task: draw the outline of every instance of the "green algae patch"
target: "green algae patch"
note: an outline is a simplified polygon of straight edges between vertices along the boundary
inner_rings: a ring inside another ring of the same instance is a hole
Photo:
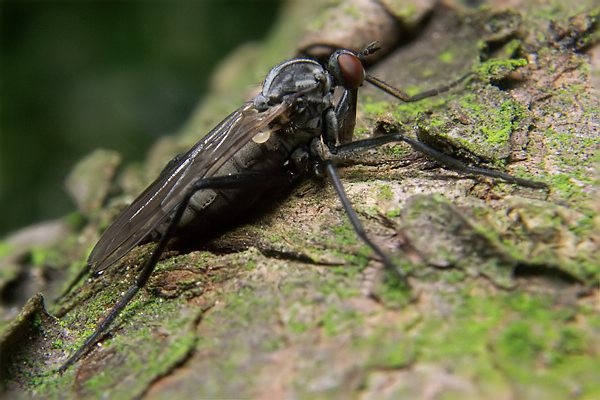
[[[450,361],[459,375],[465,374],[485,378],[488,373],[504,375],[517,390],[526,392],[529,385],[537,385],[549,392],[556,387],[559,392],[550,398],[563,398],[574,390],[586,390],[585,395],[593,397],[592,393],[596,393],[598,386],[588,379],[580,380],[570,371],[565,375],[565,371],[584,363],[600,364],[587,354],[598,344],[596,339],[590,341],[591,325],[597,323],[598,317],[591,315],[583,316],[583,324],[571,320],[575,310],[553,307],[551,298],[521,293],[501,293],[491,296],[472,295],[468,289],[463,300],[450,305],[452,312],[446,321],[426,317],[415,329],[415,339],[419,362],[431,362]],[[572,382],[580,382],[575,389]],[[551,381],[557,382],[548,386]]]
[[[544,137],[546,144],[552,151],[556,153],[560,160],[561,170],[553,174],[548,177],[553,188],[561,194],[564,198],[574,202],[586,202],[589,198],[589,188],[597,183],[594,181],[597,179],[593,173],[594,165],[598,165],[598,161],[594,159],[598,156],[596,139],[590,136],[586,137],[579,132],[558,132],[553,129],[549,129]],[[600,115],[596,110],[595,115],[587,117],[591,119],[598,118]],[[568,148],[568,152],[563,150]]]
[[[369,117],[374,118],[380,117],[384,115],[389,112],[390,108],[391,108],[389,103],[384,101],[373,101],[371,98],[367,97],[362,105],[362,109],[364,113],[366,113]]]
[[[39,360],[46,358],[46,352],[62,343],[62,335],[55,319],[45,309],[43,296],[39,294],[30,299],[23,308],[19,315],[7,326],[0,337],[0,360],[3,367],[0,372],[0,388],[11,385],[15,382],[39,384],[47,374],[46,365]]]
[[[310,274],[303,270],[292,273],[279,288],[264,283],[264,279],[269,280],[280,276],[282,270],[293,268],[289,265],[271,263],[269,270],[253,271],[257,278],[246,277],[244,287],[234,292],[226,291],[218,294],[218,304],[206,314],[199,326],[200,339],[196,351],[200,356],[191,360],[189,364],[192,370],[201,367],[206,371],[197,378],[195,389],[203,397],[227,397],[236,392],[249,397],[249,388],[269,376],[263,375],[271,362],[278,359],[278,352],[284,354],[295,346],[304,346],[322,336],[326,342],[362,324],[362,316],[355,309],[340,307],[341,298],[337,292],[329,291],[324,286],[331,286],[329,279],[337,280],[340,289],[340,279],[347,282],[349,278],[343,278],[334,273],[319,274],[314,270]],[[302,365],[311,358],[299,357],[298,362]],[[255,372],[251,374],[239,373],[249,368]],[[307,281],[298,277],[306,277]]]
[[[325,237],[324,243],[328,250],[341,257],[346,261],[348,265],[332,269],[346,275],[355,275],[361,271],[367,264],[371,256],[371,251],[369,247],[360,240],[351,224],[345,220],[342,224],[330,228],[331,235]]]
[[[417,120],[419,129],[418,134],[420,139],[439,148],[448,148],[457,155],[475,160],[482,160],[494,163],[500,163],[510,156],[512,135],[526,133],[529,129],[531,122],[531,117],[529,111],[505,92],[493,86],[482,86],[476,85],[471,91],[449,101],[448,108],[442,113],[433,113]]]
[[[475,67],[475,72],[479,78],[487,82],[500,80],[505,78],[513,72],[517,71],[520,68],[527,66],[528,63],[526,59],[521,58],[515,59],[507,58],[509,59],[491,59],[483,62]],[[516,45],[514,41],[512,45],[506,50],[512,54],[515,50]]]
[[[414,122],[424,115],[429,115],[434,111],[443,109],[449,99],[442,97],[431,97],[417,102],[401,103],[397,104],[394,109],[393,114],[396,120],[402,124],[410,126],[414,124]],[[428,122],[433,125],[436,124],[432,117]]]
[[[185,359],[194,347],[197,339],[193,329],[202,310],[183,307],[181,302],[165,302],[157,301],[152,304],[145,303],[123,329],[109,342],[110,347],[104,351],[97,352],[94,357],[90,357],[82,361],[83,365],[79,367],[76,380],[76,392],[83,397],[99,397],[108,392],[115,390],[124,395],[138,396],[144,392],[150,383],[171,370]],[[96,373],[97,362],[101,362],[106,366]],[[143,325],[135,321],[141,318],[145,321]]]
[[[368,354],[367,364],[370,369],[397,369],[409,367],[415,360],[417,356],[415,343],[411,336],[405,333],[406,326],[399,325],[375,330],[359,338],[354,342],[354,346],[359,349],[364,349]],[[418,320],[409,322],[418,324]]]
[[[395,264],[399,272],[398,274],[392,271],[385,271],[382,282],[375,286],[371,291],[371,295],[388,308],[399,310],[409,306],[411,302],[415,300],[415,295],[408,283],[407,279],[402,276],[408,276],[416,269],[422,266],[412,264],[408,260],[400,261]]]
[[[204,308],[188,305],[184,293],[192,293],[185,283],[178,279],[181,291],[170,299],[149,295],[153,290],[151,286],[139,292],[111,326],[110,334],[62,375],[55,371],[94,330],[96,325],[122,294],[135,274],[135,267],[121,279],[109,284],[103,278],[110,280],[119,276],[117,271],[106,271],[105,275],[83,285],[72,295],[71,300],[78,305],[74,307],[67,302],[63,305],[69,310],[62,319],[52,321],[43,317],[38,325],[45,333],[29,339],[38,337],[38,344],[30,347],[44,351],[44,356],[37,358],[35,363],[27,368],[29,376],[12,374],[7,380],[19,386],[28,388],[32,393],[44,393],[44,396],[59,397],[71,389],[73,394],[80,398],[101,397],[114,390],[127,397],[136,397],[144,393],[151,382],[164,375],[184,360],[195,346],[196,336],[193,329]],[[181,259],[179,263],[172,261],[165,265],[159,265],[154,281],[160,276],[167,284],[166,271],[181,277]]]
[[[455,54],[451,51],[445,51],[438,56],[438,59],[443,63],[449,64],[453,62],[455,57]]]
[[[2,241],[0,241],[0,257],[3,258],[7,257],[13,250],[14,248],[14,246],[9,243]],[[2,270],[0,270],[0,271],[4,271]]]
[[[599,271],[595,238],[596,212],[590,201],[593,176],[597,113],[589,96],[583,55],[566,50],[572,41],[584,36],[566,34],[553,51],[538,50],[525,69],[524,52],[532,50],[531,38],[551,39],[550,32],[531,32],[528,21],[517,29],[518,13],[512,12],[489,22],[484,49],[501,58],[482,62],[475,78],[445,94],[416,103],[365,100],[362,112],[368,122],[361,133],[417,126],[422,138],[474,161],[519,162],[518,175],[538,174],[553,187],[549,194],[508,185],[451,178],[412,161],[419,158],[405,146],[394,146],[388,155],[409,156],[410,172],[387,165],[371,169],[394,176],[383,185],[372,180],[364,165],[341,176],[354,184],[359,178],[375,203],[399,201],[386,213],[378,206],[355,201],[361,218],[408,277],[406,281],[379,269],[382,265],[349,227],[333,193],[304,187],[262,219],[228,233],[209,245],[219,256],[201,252],[175,258],[168,252],[148,284],[115,322],[101,342],[61,377],[51,371],[72,353],[133,280],[150,247],[138,247],[101,277],[82,284],[55,307],[63,316],[60,320],[50,319],[38,302],[19,322],[35,335],[13,334],[13,338],[31,340],[12,347],[25,350],[12,359],[8,380],[41,397],[147,397],[154,398],[240,397],[264,398],[272,394],[301,398],[423,398],[431,388],[430,382],[442,382],[439,398],[598,398],[600,391],[597,377],[600,321],[596,300]],[[280,24],[266,51],[250,48],[233,59],[241,80],[219,89],[228,95],[245,87],[290,49],[286,24]],[[468,58],[451,46],[444,50],[433,48],[422,68],[405,68],[408,77],[439,76],[432,62],[453,70],[457,61],[486,59],[487,53]],[[204,118],[216,118],[214,109],[232,110],[242,94],[204,110]],[[30,252],[35,265],[54,263],[59,257],[41,249]],[[472,48],[475,38],[450,32],[442,38]],[[406,82],[410,93],[434,86],[436,82]],[[399,243],[412,245],[417,262],[399,250]],[[515,77],[521,68],[532,75],[519,82]],[[512,157],[511,149],[522,147],[521,158]],[[572,73],[576,85],[560,80]],[[391,65],[394,75],[407,64]],[[414,49],[427,48],[416,38]],[[446,195],[427,195],[429,188]]]

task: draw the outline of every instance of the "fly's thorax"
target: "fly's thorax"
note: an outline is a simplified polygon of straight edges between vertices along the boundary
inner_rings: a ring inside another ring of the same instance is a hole
[[[274,105],[279,104],[285,101],[291,101],[296,107],[296,102],[301,98],[300,103],[308,101],[320,100],[332,90],[333,80],[331,76],[323,66],[314,60],[300,58],[287,61],[276,66],[269,72],[263,83],[261,93],[255,97],[253,101],[257,110],[263,111]]]
[[[323,124],[323,113],[328,109],[334,107],[333,90],[333,76],[320,64],[316,60],[297,58],[282,63],[273,68],[267,75],[263,83],[261,93],[253,99],[254,107],[260,112],[265,111],[278,104],[286,102],[290,105],[289,113],[286,113],[270,124],[268,128],[255,135],[252,140],[256,143],[265,143],[272,140],[281,141],[282,145],[292,151],[295,147],[305,145],[310,142],[313,138],[322,134]]]

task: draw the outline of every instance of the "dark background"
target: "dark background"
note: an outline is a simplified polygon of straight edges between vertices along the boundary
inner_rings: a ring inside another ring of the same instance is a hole
[[[126,162],[141,160],[149,146],[161,135],[173,133],[183,124],[207,86],[207,81],[219,60],[243,42],[263,38],[277,17],[281,1],[213,1],[76,1],[60,2],[0,1],[0,210],[0,237],[14,229],[40,220],[62,216],[75,208],[65,192],[63,180],[78,159],[99,147],[119,150]]]

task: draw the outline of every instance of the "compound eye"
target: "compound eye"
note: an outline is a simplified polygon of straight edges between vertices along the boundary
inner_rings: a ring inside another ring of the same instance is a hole
[[[343,80],[343,86],[347,89],[355,89],[359,87],[363,82],[365,78],[365,71],[361,62],[357,56],[350,54],[345,53],[338,56],[338,63],[339,67]]]

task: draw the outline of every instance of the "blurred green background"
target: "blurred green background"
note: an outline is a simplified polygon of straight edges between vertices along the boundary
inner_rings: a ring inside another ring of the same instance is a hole
[[[173,133],[183,124],[207,86],[207,81],[219,60],[243,42],[262,39],[277,18],[282,2],[274,0],[250,1],[34,1],[1,1],[0,6],[0,204],[0,237],[17,228],[41,220],[57,217],[75,209],[65,192],[63,180],[77,160],[98,147],[117,149],[127,162],[142,160],[149,146],[161,135]]]

